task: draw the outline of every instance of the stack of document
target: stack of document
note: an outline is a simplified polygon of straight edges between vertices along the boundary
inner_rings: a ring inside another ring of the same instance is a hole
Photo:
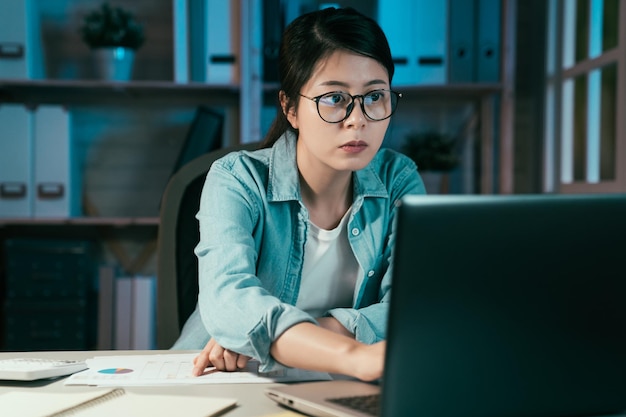
[[[290,368],[285,368],[275,372],[261,374],[258,370],[259,363],[255,361],[250,361],[245,369],[234,372],[224,372],[218,371],[211,367],[206,369],[203,375],[197,377],[192,376],[193,360],[198,353],[184,353],[182,354],[161,354],[106,356],[96,357],[86,360],[87,370],[74,374],[65,380],[64,385],[121,386],[147,386],[181,384],[213,384],[236,383],[263,383],[326,380],[333,379],[330,375],[326,373],[308,371]]]

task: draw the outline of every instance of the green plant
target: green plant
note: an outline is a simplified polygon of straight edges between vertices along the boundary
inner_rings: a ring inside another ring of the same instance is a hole
[[[448,171],[454,169],[459,163],[459,158],[455,151],[456,141],[446,135],[436,132],[423,132],[421,133],[412,133],[407,136],[401,151],[412,159],[417,164],[419,171]]]
[[[134,14],[119,7],[114,7],[105,2],[97,9],[90,12],[84,17],[80,32],[84,41],[90,48],[111,47],[124,47],[136,50],[142,46],[145,40],[143,26],[136,19]]]

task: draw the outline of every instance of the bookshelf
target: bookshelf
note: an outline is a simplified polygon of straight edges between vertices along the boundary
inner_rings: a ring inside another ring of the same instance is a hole
[[[170,169],[197,106],[204,105],[220,108],[226,115],[223,146],[260,140],[263,134],[262,110],[275,101],[279,85],[263,81],[261,46],[263,14],[263,0],[232,0],[239,19],[239,71],[236,82],[218,84],[192,81],[176,82],[175,66],[180,57],[175,38],[176,27],[174,7],[182,0],[119,0],[120,4],[131,7],[143,19],[147,29],[147,43],[137,54],[133,80],[128,82],[97,81],[89,71],[89,51],[71,28],[60,28],[47,22],[42,28],[62,42],[43,42],[48,51],[48,79],[0,80],[0,105],[15,104],[33,108],[44,104],[61,105],[77,115],[74,129],[86,179],[86,207],[96,205],[82,216],[67,218],[0,218],[0,244],[11,237],[82,237],[101,242],[104,261],[116,263],[131,273],[156,274],[155,252],[159,223],[159,201],[170,174]],[[512,171],[512,130],[515,0],[502,0],[501,81],[497,83],[406,85],[394,88],[404,93],[398,123],[391,121],[394,132],[403,135],[402,117],[409,119],[426,109],[456,107],[468,112],[460,128],[473,138],[479,163],[471,168],[469,189],[484,193],[506,192]],[[151,172],[151,179],[127,187],[124,194],[115,197],[119,207],[101,207],[89,196],[101,192],[103,180],[112,177],[125,186],[124,174],[131,176],[133,170]],[[36,0],[48,17],[55,17],[64,24],[76,26],[81,12],[99,4],[97,0],[80,0],[50,1]],[[338,4],[376,10],[376,0],[363,6],[350,0]],[[121,155],[129,161],[120,170],[114,155]],[[131,197],[136,193],[150,198]],[[150,205],[142,206],[149,199]]]

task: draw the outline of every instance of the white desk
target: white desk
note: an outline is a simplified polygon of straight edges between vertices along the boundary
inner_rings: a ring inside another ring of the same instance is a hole
[[[282,413],[286,411],[264,395],[264,389],[273,384],[217,384],[195,385],[150,387],[124,387],[128,391],[158,393],[178,394],[235,398],[238,400],[238,406],[224,414],[225,417],[251,417],[270,416]],[[95,356],[116,355],[149,354],[167,353],[171,351],[158,351],[74,351],[52,352],[0,352],[0,359],[6,359],[20,357],[35,357],[61,359],[74,359],[85,360]],[[27,391],[35,389],[39,391],[53,392],[84,391],[92,389],[92,387],[78,386],[63,386],[64,377],[58,379],[27,382],[13,381],[0,381],[0,394],[10,391],[21,390]],[[184,417],[184,409],[181,413],[176,417]]]

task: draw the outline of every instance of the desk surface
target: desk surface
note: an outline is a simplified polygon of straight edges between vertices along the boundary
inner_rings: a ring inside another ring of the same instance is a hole
[[[125,387],[127,391],[148,392],[155,394],[161,392],[171,394],[183,393],[187,395],[191,393],[195,395],[236,398],[238,402],[238,406],[224,414],[225,417],[241,417],[272,416],[284,413],[286,411],[264,395],[264,389],[274,384],[264,384],[219,384],[143,387]],[[30,357],[62,359],[74,359],[85,360],[96,356],[171,353],[173,351],[158,351],[74,351],[52,352],[0,352],[0,359],[6,359],[20,357]],[[82,386],[63,386],[64,377],[50,380],[42,380],[29,382],[11,381],[0,381],[0,394],[11,391],[20,390],[34,390],[49,392],[55,392],[86,391],[94,388]],[[184,417],[183,411],[179,417]]]

